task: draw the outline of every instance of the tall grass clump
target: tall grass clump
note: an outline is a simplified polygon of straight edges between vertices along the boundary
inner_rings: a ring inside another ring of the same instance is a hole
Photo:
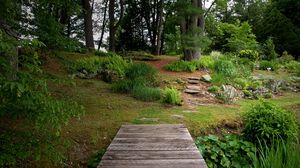
[[[165,88],[163,92],[162,101],[162,102],[166,104],[177,105],[181,105],[181,95],[179,91],[177,89],[173,88]]]
[[[134,87],[132,91],[132,96],[137,99],[144,101],[155,101],[160,100],[161,96],[161,90],[158,88],[154,88],[142,86],[136,86],[138,87]]]
[[[293,114],[269,102],[261,101],[261,102],[252,107],[250,110],[243,115],[243,121],[245,126],[243,132],[245,138],[250,141],[257,144],[259,139],[264,140],[267,144],[271,144],[275,140],[280,138],[284,140],[292,139],[297,137],[298,128],[295,117]]]
[[[144,63],[135,63],[137,64],[133,64],[129,65],[125,71],[125,78],[114,82],[112,85],[112,90],[116,92],[125,93],[129,93],[134,97],[137,99],[144,101],[154,101],[159,100],[161,95],[161,91],[157,88],[153,88],[155,81],[157,70],[152,67],[151,66]]]
[[[299,167],[300,163],[300,146],[299,142],[287,141],[287,142],[283,140],[279,140],[274,143],[270,146],[267,145],[263,143],[260,143],[257,153],[257,154],[252,157],[253,168],[294,168]]]

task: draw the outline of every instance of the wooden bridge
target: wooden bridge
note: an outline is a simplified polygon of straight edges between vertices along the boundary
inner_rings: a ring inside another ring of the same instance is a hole
[[[173,125],[165,124],[160,124],[158,125],[123,125],[118,132],[116,136],[108,148],[101,161],[98,168],[207,168],[206,164],[194,143],[190,134],[184,126],[180,124]]]

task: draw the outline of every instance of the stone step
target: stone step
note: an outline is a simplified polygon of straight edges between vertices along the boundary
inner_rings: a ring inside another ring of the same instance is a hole
[[[185,87],[190,90],[195,90],[200,91],[201,90],[199,86],[189,85]]]
[[[184,92],[190,94],[197,94],[201,91],[198,90],[186,89],[185,89]]]
[[[201,82],[198,80],[188,80],[188,83],[191,84],[199,84]]]

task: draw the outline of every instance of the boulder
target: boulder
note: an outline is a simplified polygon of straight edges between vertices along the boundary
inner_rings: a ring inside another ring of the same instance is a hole
[[[117,73],[113,71],[107,70],[102,70],[101,73],[101,77],[103,81],[108,82],[110,83],[119,79],[119,77]]]
[[[224,97],[228,103],[234,102],[236,100],[241,97],[242,97],[242,96],[241,92],[240,92],[232,86],[230,85],[222,85],[223,91],[221,94],[223,98]]]
[[[210,82],[212,79],[210,75],[208,73],[207,75],[203,75],[201,78],[201,80],[202,80],[206,82]]]

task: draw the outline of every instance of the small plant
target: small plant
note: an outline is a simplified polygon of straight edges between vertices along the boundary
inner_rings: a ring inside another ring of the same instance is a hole
[[[239,53],[239,57],[242,58],[246,58],[252,61],[257,61],[259,58],[259,54],[258,52],[254,50],[247,49],[245,50],[241,50]]]
[[[223,139],[218,138],[218,137],[213,135],[209,135],[209,136],[202,137],[198,137],[195,142],[196,145],[200,151],[206,162],[208,166],[208,167],[219,168],[219,167],[224,168],[231,168],[250,167],[251,162],[251,158],[255,155],[255,147],[252,143],[245,141],[234,135],[225,135]]]
[[[95,51],[94,55],[95,54],[97,56],[101,57],[105,57],[116,56],[117,54],[110,52],[106,52],[99,50],[100,51]]]
[[[212,93],[216,93],[220,91],[222,89],[218,86],[215,85],[210,87],[209,86],[208,91]]]
[[[272,143],[273,139],[281,138],[284,140],[291,138],[295,138],[297,135],[297,130],[298,130],[295,118],[293,114],[286,111],[278,107],[271,103],[265,101],[261,101],[261,102],[252,107],[250,110],[243,115],[243,119],[245,126],[243,132],[245,138],[254,143],[258,144],[258,139],[263,140],[268,144]]]
[[[181,95],[179,91],[177,89],[173,88],[165,88],[163,92],[162,101],[164,103],[174,105],[181,105]]]
[[[161,90],[157,88],[154,88],[142,86],[136,86],[138,87],[134,87],[132,91],[132,96],[137,99],[139,100],[146,101],[155,101],[160,99],[161,97]]]
[[[247,90],[243,90],[243,93],[245,97],[252,97],[253,95],[251,91]]]
[[[271,69],[269,70],[274,71],[277,71],[279,68],[279,64],[275,61],[269,61],[263,60],[261,61],[260,61],[259,65],[259,69],[262,70],[268,70],[270,67]]]
[[[239,89],[244,89],[248,88],[249,84],[249,83],[246,79],[242,78],[238,78],[234,79],[234,86]]]
[[[267,99],[269,99],[273,97],[273,94],[269,92],[265,94],[264,93],[264,98]]]

